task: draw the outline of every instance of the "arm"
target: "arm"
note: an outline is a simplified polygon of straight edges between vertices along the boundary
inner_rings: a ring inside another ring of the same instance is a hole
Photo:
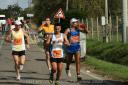
[[[79,22],[79,30],[82,32],[87,34],[88,32],[86,24],[81,23],[81,25]]]
[[[42,24],[37,31],[38,33],[42,31],[43,30],[43,26],[45,26],[46,22],[44,21],[43,20]]]
[[[27,33],[24,29],[22,29],[25,37],[26,37],[27,43],[27,47],[29,48],[30,39],[28,34]]]
[[[69,28],[68,27],[64,33],[64,44],[68,45],[69,47],[70,43],[68,39],[67,36],[69,32]]]
[[[13,31],[9,30],[6,35],[5,37],[5,41],[9,43],[12,43],[11,36],[11,32]]]
[[[46,42],[46,46],[49,46],[51,42],[52,35],[48,36],[48,38]]]
[[[67,38],[67,35],[64,35],[64,44],[68,46],[70,46],[70,44]]]

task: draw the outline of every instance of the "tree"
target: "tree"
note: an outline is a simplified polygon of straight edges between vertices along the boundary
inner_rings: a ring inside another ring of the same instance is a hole
[[[21,12],[23,11],[21,7],[20,7],[16,4],[12,5],[8,5],[7,12],[8,16],[11,17],[15,18],[19,16],[20,16]]]
[[[35,20],[37,22],[40,24],[42,21],[43,20],[47,17],[49,17],[53,19],[54,14],[56,13],[59,8],[60,8],[64,9],[65,5],[64,7],[65,3],[64,4],[65,0],[33,0],[34,6],[34,13],[36,17]]]
[[[95,17],[100,16],[98,17],[105,15],[105,0],[69,0],[69,13],[70,11],[73,12],[71,11],[76,10],[76,12],[82,12],[82,16],[83,15],[87,17]],[[33,0],[34,6],[35,15],[37,18],[36,17],[36,22],[40,22],[40,24],[42,20],[47,17],[52,17],[52,19],[55,13],[60,8],[62,8],[64,11],[65,13],[66,4],[66,0]],[[121,1],[123,0],[108,0],[109,14],[114,15],[120,15],[121,13]]]

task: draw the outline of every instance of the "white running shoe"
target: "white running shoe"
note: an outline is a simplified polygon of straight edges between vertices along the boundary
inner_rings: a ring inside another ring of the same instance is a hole
[[[16,79],[16,80],[20,80],[21,78],[21,76],[19,74]]]
[[[68,77],[71,77],[71,73],[70,70],[66,70],[66,73]]]
[[[19,65],[19,69],[22,70],[23,70],[23,65]]]

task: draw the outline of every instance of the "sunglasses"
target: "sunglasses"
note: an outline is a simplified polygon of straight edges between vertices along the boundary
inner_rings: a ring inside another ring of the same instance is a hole
[[[45,21],[49,21],[51,20],[47,20]]]

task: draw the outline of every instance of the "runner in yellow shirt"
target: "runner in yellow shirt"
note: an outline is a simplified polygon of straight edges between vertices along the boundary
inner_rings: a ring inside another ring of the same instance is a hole
[[[51,71],[51,67],[50,58],[49,47],[51,46],[46,46],[46,44],[48,37],[54,33],[54,25],[51,24],[51,22],[50,18],[46,18],[46,21],[42,22],[42,24],[39,30],[41,31],[42,29],[44,32],[44,48],[46,56],[46,61],[49,71],[50,73]]]

